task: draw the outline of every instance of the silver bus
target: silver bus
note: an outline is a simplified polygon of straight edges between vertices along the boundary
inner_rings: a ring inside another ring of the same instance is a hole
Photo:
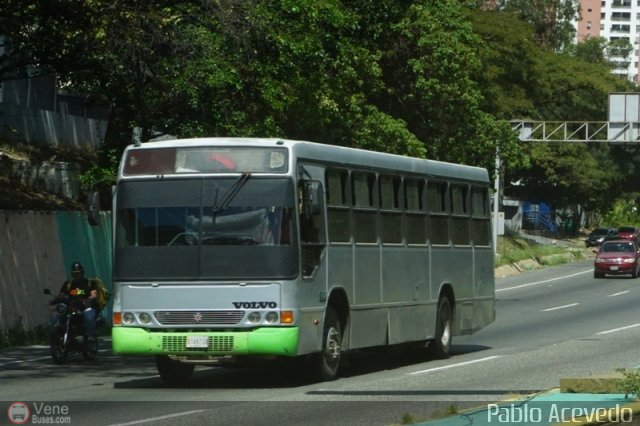
[[[295,357],[304,361],[320,381],[336,378],[344,351],[414,342],[426,347],[438,357],[447,357],[454,335],[471,334],[494,321],[494,261],[489,204],[489,177],[486,169],[303,141],[246,138],[203,138],[144,143],[127,147],[123,153],[114,197],[113,322],[113,350],[120,355],[155,355],[159,374],[167,383],[182,383],[190,379],[195,365],[242,357]]]

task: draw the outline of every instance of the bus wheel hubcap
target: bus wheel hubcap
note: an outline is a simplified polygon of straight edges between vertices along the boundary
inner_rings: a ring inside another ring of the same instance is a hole
[[[326,353],[329,360],[335,360],[339,359],[341,350],[340,345],[339,331],[332,327],[328,330],[327,341]]]

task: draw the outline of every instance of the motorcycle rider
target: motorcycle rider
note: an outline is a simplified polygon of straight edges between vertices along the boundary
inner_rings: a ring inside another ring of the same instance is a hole
[[[97,335],[97,319],[99,312],[98,303],[97,305],[98,290],[96,286],[84,276],[84,266],[78,261],[74,261],[71,266],[71,280],[65,281],[60,289],[57,298],[81,305],[83,310],[83,321],[85,336],[89,350],[95,349]]]

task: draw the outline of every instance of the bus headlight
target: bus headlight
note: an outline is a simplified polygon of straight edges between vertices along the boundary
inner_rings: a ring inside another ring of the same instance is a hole
[[[268,312],[265,318],[267,322],[272,324],[277,322],[278,320],[278,314],[275,312]]]
[[[123,313],[122,318],[123,323],[126,324],[132,324],[135,322],[135,318],[133,314],[129,312],[125,312],[127,313]]]
[[[144,312],[139,315],[139,319],[142,324],[149,324],[151,321],[151,317],[148,313]]]
[[[248,321],[252,323],[256,323],[260,322],[261,318],[261,316],[259,312],[251,312],[248,316]]]

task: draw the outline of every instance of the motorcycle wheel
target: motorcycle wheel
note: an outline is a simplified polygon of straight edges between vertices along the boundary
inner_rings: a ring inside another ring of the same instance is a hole
[[[84,360],[91,361],[95,360],[97,355],[98,349],[98,339],[96,339],[94,343],[93,347],[87,347],[91,344],[89,342],[85,342],[85,349],[82,353]]]
[[[63,342],[64,336],[62,336],[57,333],[52,333],[50,340],[50,352],[54,363],[59,364],[63,364],[67,361],[68,357],[68,348]]]

